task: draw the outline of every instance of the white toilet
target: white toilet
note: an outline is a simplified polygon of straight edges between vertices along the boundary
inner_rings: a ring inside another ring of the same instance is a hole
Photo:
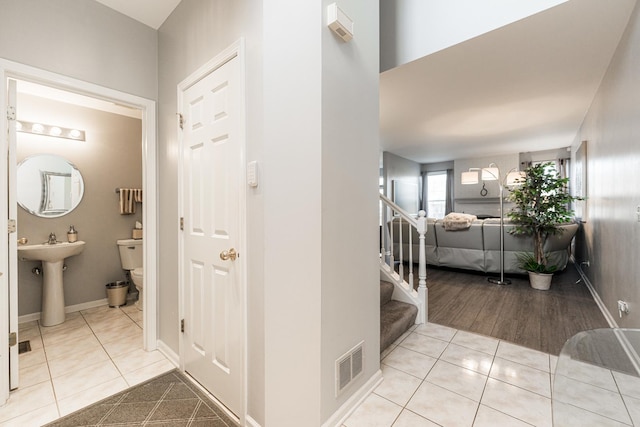
[[[133,283],[138,291],[138,301],[134,304],[139,310],[143,310],[143,279],[144,275],[143,264],[143,243],[142,239],[124,239],[120,240],[117,240],[122,268],[129,271],[131,279]]]

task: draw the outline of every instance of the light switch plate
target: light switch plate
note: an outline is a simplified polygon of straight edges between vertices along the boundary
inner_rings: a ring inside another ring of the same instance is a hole
[[[258,186],[258,180],[257,161],[252,161],[248,163],[247,168],[247,183],[250,187],[254,187],[254,188]]]

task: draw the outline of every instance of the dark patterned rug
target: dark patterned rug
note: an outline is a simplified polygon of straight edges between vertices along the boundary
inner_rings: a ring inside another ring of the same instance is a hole
[[[141,426],[202,427],[206,426],[217,427],[234,427],[238,425],[227,416],[203,393],[187,378],[177,369],[135,386],[94,404],[59,419],[47,425],[59,427],[98,426]]]

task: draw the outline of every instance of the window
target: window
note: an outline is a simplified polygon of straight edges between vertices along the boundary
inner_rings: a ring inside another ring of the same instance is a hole
[[[447,171],[439,171],[437,172],[431,172],[427,173],[427,216],[433,218],[439,219],[444,218],[446,209],[447,177]]]
[[[557,166],[555,160],[547,160],[545,161],[541,161],[533,162],[533,165],[543,164],[546,163],[550,163],[545,168],[545,174],[555,176],[558,172]]]

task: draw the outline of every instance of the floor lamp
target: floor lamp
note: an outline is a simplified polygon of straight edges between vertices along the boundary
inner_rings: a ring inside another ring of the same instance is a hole
[[[468,172],[462,172],[461,177],[461,182],[463,185],[478,184],[478,172],[481,172],[481,179],[484,181],[498,181],[499,189],[500,223],[500,279],[490,277],[487,281],[500,285],[507,285],[511,283],[510,279],[505,279],[504,274],[504,187],[518,185],[520,181],[524,176],[524,172],[520,172],[517,168],[512,168],[504,177],[495,163],[490,163],[488,168],[470,168]]]

